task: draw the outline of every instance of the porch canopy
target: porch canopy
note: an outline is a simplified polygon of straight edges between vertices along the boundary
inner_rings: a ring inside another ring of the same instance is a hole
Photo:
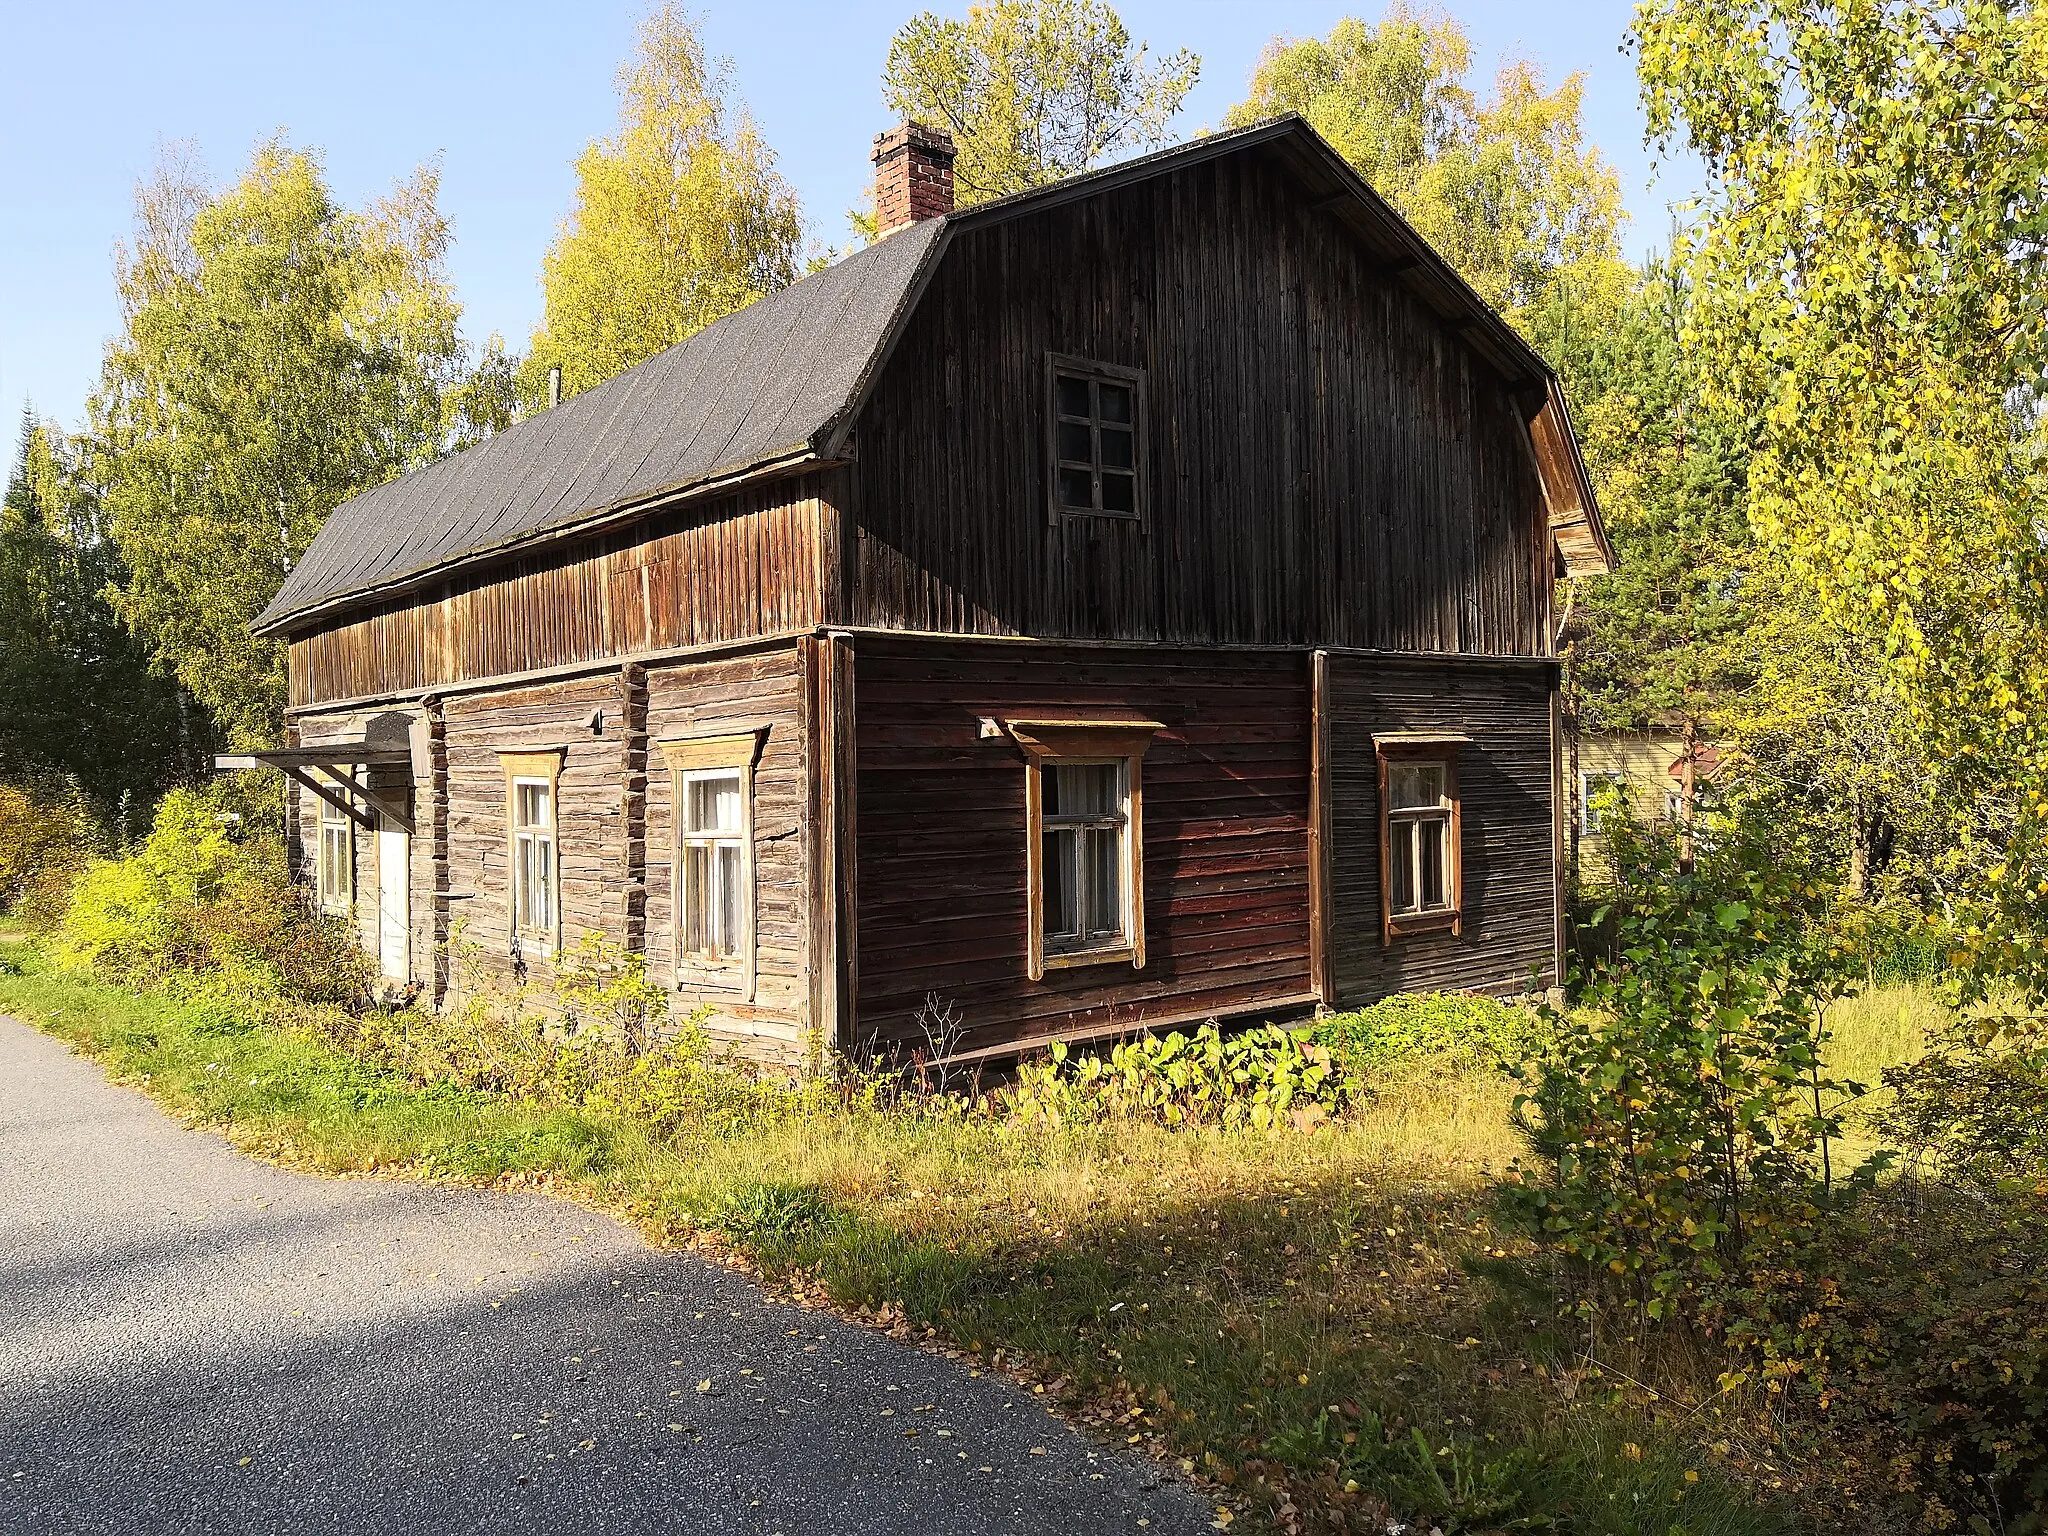
[[[216,756],[213,763],[217,772],[246,771],[263,765],[275,768],[368,831],[378,831],[378,815],[388,817],[411,835],[415,827],[408,800],[396,800],[369,785],[367,770],[383,766],[403,766],[410,772],[414,754],[408,744],[366,739]]]

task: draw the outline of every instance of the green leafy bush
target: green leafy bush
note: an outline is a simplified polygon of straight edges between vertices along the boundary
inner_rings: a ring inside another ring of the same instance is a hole
[[[241,996],[351,1005],[366,994],[367,964],[345,923],[314,913],[289,882],[281,842],[268,836],[239,841],[211,796],[186,789],[167,794],[144,843],[127,857],[92,862],[73,888],[55,947],[60,963],[124,985],[200,984]]]
[[[1689,858],[1676,828],[1637,824],[1618,806],[1602,823],[1617,881],[1608,906],[1591,919],[1611,934],[1611,944],[1591,950],[1575,969],[1576,1009],[1543,1008],[1550,1034],[1535,1062],[1512,1070],[1525,1087],[1516,1107],[1538,1161],[1517,1169],[1509,1190],[1512,1203],[1544,1241],[1625,1283],[1652,1317],[1711,1317],[1724,1306],[1726,1289],[1810,1236],[1832,1182],[1831,1145],[1840,1133],[1839,1108],[1857,1088],[1831,1081],[1822,1067],[1825,1004],[1857,984],[1861,966],[1827,929],[1826,896],[1781,820],[1764,809],[1729,808]]]
[[[1538,1019],[1530,1008],[1470,994],[1401,994],[1352,1012],[1332,1015],[1316,1022],[1311,1037],[1328,1047],[1347,1073],[1363,1078],[1392,1074],[1424,1063],[1430,1068],[1492,1067],[1500,1062],[1520,1060],[1534,1048],[1538,1033]]]
[[[0,913],[34,928],[49,928],[61,918],[75,883],[104,841],[102,830],[74,785],[0,785]]]
[[[1290,1124],[1306,1129],[1344,1108],[1356,1085],[1343,1074],[1331,1049],[1313,1038],[1314,1031],[1263,1026],[1226,1036],[1211,1022],[1191,1036],[1178,1032],[1121,1042],[1107,1053],[1073,1053],[1056,1043],[1045,1060],[1023,1063],[1005,1101],[1013,1119],[1067,1124],[1120,1115],[1153,1119],[1170,1125],[1209,1124],[1274,1129]]]
[[[1529,1069],[1518,1105],[1538,1163],[1519,1169],[1505,1193],[1541,1239],[1584,1263],[1656,1318],[1685,1320],[1731,1348],[1724,1386],[1752,1382],[1885,1447],[1893,1488],[1920,1501],[1924,1528],[2029,1533],[2048,1531],[2048,1044],[2021,1019],[1962,1019],[1923,1059],[1885,1073],[1892,1099],[1876,1125],[1890,1147],[1842,1182],[1830,1165],[1840,1107],[1861,1089],[1826,1076],[1824,1008],[1872,972],[1863,924],[1842,925],[1789,820],[1762,808],[1729,807],[1688,864],[1672,831],[1605,817],[1619,880],[1576,978],[1578,1008],[1551,1018],[1556,1035]],[[1597,1308],[1607,1287],[1592,1284],[1580,1305]],[[1875,1176],[1903,1153],[1902,1177]]]

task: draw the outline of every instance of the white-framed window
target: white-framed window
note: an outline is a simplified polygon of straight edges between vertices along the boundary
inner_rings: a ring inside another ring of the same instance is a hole
[[[1600,829],[1600,805],[1610,789],[1618,792],[1626,799],[1630,788],[1626,775],[1616,772],[1587,770],[1579,774],[1580,826],[1583,834],[1589,836],[1597,835]]]
[[[766,732],[756,731],[738,735],[688,739],[661,743],[670,766],[674,821],[673,872],[675,983],[679,987],[734,993],[744,1002],[754,999],[757,901],[754,842],[754,768]]]
[[[1102,949],[1125,950],[1130,946],[1129,874],[1136,862],[1131,848],[1127,761],[1121,758],[1092,761],[1055,759],[1041,763],[1042,787],[1040,830],[1043,882],[1040,916],[1043,952],[1048,961]]]
[[[746,935],[746,914],[752,903],[747,874],[749,861],[744,804],[745,772],[737,767],[685,771],[682,775],[680,832],[682,871],[681,953],[696,962],[714,964],[730,962],[740,954]]]
[[[328,913],[344,913],[352,908],[354,901],[354,822],[338,807],[322,799],[320,805],[317,869],[320,907]]]
[[[523,936],[552,939],[558,926],[557,856],[555,786],[552,778],[519,776],[511,781],[512,896],[515,932]]]

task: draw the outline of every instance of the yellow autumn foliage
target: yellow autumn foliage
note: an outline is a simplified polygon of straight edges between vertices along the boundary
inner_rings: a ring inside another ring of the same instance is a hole
[[[776,170],[775,158],[746,109],[732,97],[728,63],[709,59],[691,17],[668,4],[642,23],[637,54],[619,71],[620,121],[615,135],[591,143],[578,159],[575,204],[543,261],[544,313],[520,372],[520,394],[530,410],[546,402],[549,367],[562,367],[564,397],[589,388],[679,342],[799,276],[802,217],[797,195]]]

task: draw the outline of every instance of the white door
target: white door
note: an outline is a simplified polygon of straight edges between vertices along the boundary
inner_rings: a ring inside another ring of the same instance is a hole
[[[410,836],[387,818],[381,822],[378,834],[378,923],[380,967],[384,978],[404,984],[409,978],[409,870]]]

